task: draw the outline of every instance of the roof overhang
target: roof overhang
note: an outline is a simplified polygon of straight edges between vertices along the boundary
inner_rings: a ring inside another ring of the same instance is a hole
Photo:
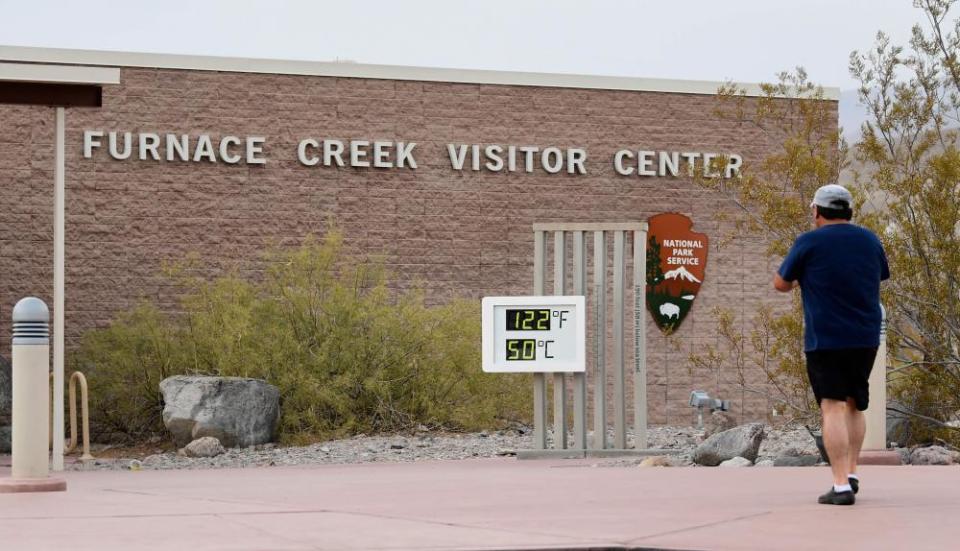
[[[102,103],[102,86],[109,84],[120,84],[120,69],[116,68],[32,63],[22,63],[0,62],[0,103],[7,104],[40,105],[67,107],[100,107]]]
[[[87,66],[0,62],[0,81],[8,81],[55,84],[76,84],[97,85],[120,84],[120,72],[119,68]]]
[[[0,61],[12,61],[32,63],[76,64],[85,66],[158,68],[272,74],[277,74],[461,83],[639,91],[707,95],[714,95],[725,82],[552,73],[543,73],[420,67],[353,63],[222,57],[109,51],[0,46]],[[749,97],[766,95],[759,84],[736,83]],[[835,87],[823,87],[823,98],[829,100],[838,100],[840,91]]]

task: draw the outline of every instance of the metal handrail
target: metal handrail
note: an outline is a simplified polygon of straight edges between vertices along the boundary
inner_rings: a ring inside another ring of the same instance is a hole
[[[83,452],[80,458],[81,462],[95,459],[90,453],[89,414],[88,385],[85,377],[79,370],[72,373],[69,383],[69,404],[70,426],[70,442],[64,453],[71,453],[77,448],[76,385],[78,380],[80,385],[82,426]]]
[[[64,452],[71,453],[76,450],[78,444],[76,404],[76,392],[77,380],[80,385],[82,426],[82,454],[79,459],[84,462],[95,459],[90,453],[89,414],[88,384],[83,373],[76,371],[71,374],[69,382],[69,408],[70,430],[70,440]],[[52,447],[53,435],[53,419],[51,416],[50,444]],[[53,372],[49,375],[53,380]]]

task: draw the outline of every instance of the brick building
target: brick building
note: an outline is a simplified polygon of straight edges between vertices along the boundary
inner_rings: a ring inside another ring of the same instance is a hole
[[[532,292],[533,222],[632,222],[663,212],[685,213],[711,241],[706,277],[688,318],[670,340],[649,324],[648,389],[651,423],[687,423],[691,416],[685,402],[694,386],[733,400],[743,417],[762,418],[771,410],[765,399],[717,387],[715,374],[690,371],[688,354],[717,339],[711,308],[720,305],[739,312],[738,323],[762,301],[779,301],[768,285],[774,266],[766,260],[762,240],[740,238],[718,248],[715,244],[726,229],[716,214],[735,207],[721,195],[696,186],[686,172],[687,163],[708,155],[730,155],[748,165],[779,147],[776,135],[754,126],[714,115],[718,83],[283,61],[0,47],[0,65],[119,67],[119,83],[102,86],[102,107],[66,110],[66,334],[68,348],[84,331],[107,324],[117,312],[146,297],[174,309],[177,296],[159,274],[161,264],[197,251],[212,274],[232,264],[253,275],[262,267],[259,254],[268,243],[297,244],[308,234],[322,234],[331,220],[341,228],[350,247],[381,256],[402,284],[422,283],[431,301]],[[54,115],[47,106],[0,105],[0,350],[10,350],[10,308],[23,295],[52,296]]]

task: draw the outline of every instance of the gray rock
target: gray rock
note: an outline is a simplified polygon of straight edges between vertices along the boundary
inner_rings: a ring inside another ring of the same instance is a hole
[[[206,436],[194,440],[185,446],[184,453],[186,457],[215,457],[222,454],[226,451],[219,440],[214,437]]]
[[[215,437],[226,447],[246,447],[270,442],[274,440],[279,419],[279,392],[277,388],[261,380],[247,378],[195,376],[174,376],[160,382],[160,390],[164,398],[163,422],[172,435],[177,446],[184,446],[192,441],[205,436]]]
[[[774,466],[787,467],[802,467],[813,466],[819,463],[822,458],[817,455],[804,453],[797,447],[791,446],[784,449],[774,460]]]
[[[781,451],[776,457],[794,457],[804,455],[803,451],[798,448],[794,446],[788,446]]]
[[[734,457],[734,458],[724,461],[720,463],[719,467],[730,467],[734,468],[743,467],[748,467],[753,465],[752,461],[743,457]]]
[[[724,461],[738,457],[743,457],[753,462],[757,457],[759,448],[764,436],[764,425],[760,423],[751,423],[712,435],[697,447],[693,454],[693,461],[699,465],[716,466]]]
[[[771,467],[775,466],[775,461],[771,459],[766,459],[759,461],[754,465],[757,467]]]
[[[914,465],[951,465],[955,463],[953,452],[941,446],[928,446],[930,447],[917,448],[912,451],[910,455],[910,463]]]
[[[779,467],[804,467],[815,466],[820,462],[820,458],[815,455],[786,455],[775,458],[772,465]]]
[[[896,447],[895,450],[899,455],[901,460],[901,464],[906,465],[910,464],[910,449],[905,447]]]
[[[714,434],[735,428],[737,425],[733,416],[726,412],[720,411],[714,411],[707,419],[704,423],[704,439],[708,438]]]
[[[12,379],[11,364],[2,356],[0,356],[0,453],[10,453],[11,441],[10,442],[11,434],[10,430],[12,410],[11,411],[12,393]]]

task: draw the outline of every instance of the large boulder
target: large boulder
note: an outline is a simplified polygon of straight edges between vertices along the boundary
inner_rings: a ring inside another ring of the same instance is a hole
[[[913,465],[951,465],[955,463],[955,458],[954,453],[942,446],[931,446],[917,448],[912,451],[910,455],[910,463]]]
[[[716,466],[724,461],[738,457],[746,458],[752,462],[756,460],[761,442],[764,436],[764,425],[760,423],[749,423],[712,435],[697,447],[693,455],[693,461],[699,465]]]
[[[279,390],[262,380],[234,377],[186,376],[174,376],[161,381],[160,388],[164,402],[163,421],[178,447],[182,447],[199,438],[209,436],[216,438],[226,447],[245,447],[272,442],[275,437],[279,416]]]
[[[11,449],[11,421],[12,411],[11,407],[12,399],[12,379],[11,364],[2,356],[0,356],[0,453],[10,453]]]

